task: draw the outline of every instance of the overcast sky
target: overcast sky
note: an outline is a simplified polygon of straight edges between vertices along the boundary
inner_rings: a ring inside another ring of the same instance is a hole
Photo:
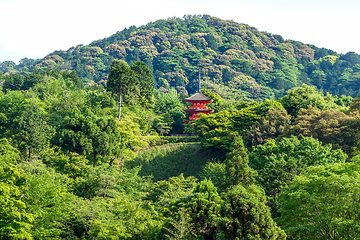
[[[95,40],[104,38],[133,25],[138,26],[145,25],[150,22],[171,17],[182,17],[187,14],[206,14],[226,20],[232,20],[238,23],[244,23],[256,28],[261,31],[282,35],[285,39],[290,39],[330,49],[340,53],[352,51],[360,54],[360,0],[354,0],[296,0],[182,0],[140,0],[136,1],[110,0],[93,1],[89,0],[0,0],[0,62],[10,60],[16,62],[25,57],[37,59],[42,58],[56,50],[66,50],[73,46],[81,44],[88,44]]]

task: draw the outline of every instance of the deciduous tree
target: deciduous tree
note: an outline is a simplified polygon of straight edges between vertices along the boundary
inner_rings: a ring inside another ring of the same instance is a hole
[[[278,221],[289,236],[293,239],[358,239],[360,236],[359,218],[360,214],[360,198],[359,191],[360,187],[359,166],[355,161],[354,163],[338,163],[331,165],[313,167],[309,168],[306,174],[295,177],[291,184],[279,197],[279,201],[281,216]]]

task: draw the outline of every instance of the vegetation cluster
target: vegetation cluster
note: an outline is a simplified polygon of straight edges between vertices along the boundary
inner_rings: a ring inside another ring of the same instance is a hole
[[[160,20],[142,27],[127,29],[101,41],[52,54],[41,60],[24,60],[19,66],[7,62],[1,63],[0,86],[0,239],[207,239],[360,239],[360,95],[355,97],[359,87],[357,73],[358,55],[351,53],[343,55],[297,42],[285,41],[279,36],[260,32],[248,26],[207,16],[189,16],[182,19]],[[207,105],[215,112],[208,115],[200,114],[197,120],[184,124],[182,119],[187,117],[183,110],[189,107],[184,99],[196,89],[195,83],[199,67],[205,79],[202,93],[215,101]],[[324,71],[321,80],[314,77],[315,71]],[[322,94],[325,90],[334,94]]]

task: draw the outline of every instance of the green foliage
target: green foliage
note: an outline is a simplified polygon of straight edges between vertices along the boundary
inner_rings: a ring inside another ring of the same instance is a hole
[[[49,238],[60,239],[66,228],[66,222],[63,221],[71,215],[71,209],[69,208],[72,204],[72,195],[66,192],[67,190],[68,181],[67,177],[56,172],[52,169],[47,168],[37,160],[30,163],[24,163],[19,166],[26,172],[25,178],[25,182],[21,189],[23,196],[23,201],[26,203],[28,211],[35,216],[31,233],[34,239],[45,238]]]
[[[201,179],[207,179],[211,180],[214,185],[218,190],[220,192],[226,178],[226,165],[224,164],[226,163],[209,161],[206,165],[204,165],[202,171],[201,169],[200,175]]]
[[[24,152],[28,151],[28,155],[29,161],[31,158],[31,154],[33,150],[38,152],[48,146],[50,142],[50,139],[55,131],[47,124],[47,120],[43,110],[39,105],[38,99],[29,99],[28,103],[24,107],[24,112],[23,110],[19,117],[15,122],[18,124],[17,134],[13,137],[17,143],[18,147]]]
[[[359,91],[360,56],[354,53],[338,54],[257,30],[247,25],[226,21],[209,16],[189,16],[160,20],[138,28],[133,26],[105,39],[71,48],[67,51],[57,51],[39,60],[24,59],[17,65],[11,61],[1,63],[0,113],[0,239],[273,239],[285,239],[285,234],[272,220],[270,213],[277,218],[291,239],[354,239],[358,237],[358,175],[360,114],[358,98],[352,99]],[[180,137],[184,132],[183,118],[188,94],[197,91],[199,70],[204,94],[215,101],[207,105],[217,113],[200,116],[198,120],[186,125],[186,131],[199,137]],[[31,162],[25,161],[28,152]],[[177,137],[159,135],[176,134]]]
[[[246,188],[250,185],[256,183],[254,178],[256,174],[253,169],[248,166],[248,161],[249,163],[247,151],[243,144],[242,137],[235,137],[230,149],[230,152],[226,155],[225,166],[225,170],[226,176],[225,180],[222,185],[222,188],[225,189],[239,184]]]
[[[153,206],[144,202],[134,201],[124,198],[118,197],[118,198],[105,201],[98,199],[94,200],[101,204],[102,210],[111,209],[110,211],[106,211],[106,215],[97,217],[90,221],[91,226],[91,230],[89,231],[90,237],[100,239],[154,239],[156,232],[160,230],[161,224],[161,216],[154,210]],[[100,212],[93,212],[98,216]]]
[[[2,166],[10,163],[13,164],[17,164],[20,160],[20,152],[15,148],[10,145],[8,140],[6,138],[2,138],[1,140],[0,138],[0,166]]]
[[[15,135],[17,131],[17,124],[15,123],[15,119],[17,119],[23,110],[24,109],[25,101],[25,95],[18,91],[12,91],[7,94],[4,95],[0,95],[0,119],[1,123],[0,132],[1,137],[5,137],[9,139],[13,137],[13,135]]]
[[[184,111],[183,113],[184,106],[179,99],[180,95],[176,91],[175,89],[171,88],[167,93],[160,92],[160,91],[156,92],[155,97],[156,101],[154,107],[154,112],[161,116],[159,119],[154,122],[155,124],[162,123],[158,127],[155,125],[159,130],[165,127],[169,127],[167,132],[171,131],[173,133],[182,133],[183,129],[183,124],[182,119],[184,116]]]
[[[358,131],[360,124],[358,112],[354,112],[350,115],[338,111],[332,110],[320,111],[310,106],[308,109],[300,109],[299,114],[292,125],[287,128],[282,135],[283,136],[288,137],[292,135],[312,136],[327,144],[333,144],[334,149],[340,148],[350,156],[358,155],[359,143],[359,131]]]
[[[290,115],[294,116],[294,117],[298,115],[300,108],[306,108],[310,105],[320,110],[336,109],[337,111],[341,107],[335,103],[333,97],[324,97],[321,93],[317,92],[315,87],[312,87],[304,84],[303,86],[288,91],[286,96],[279,100],[283,105]]]
[[[248,164],[258,172],[258,181],[264,189],[267,195],[272,197],[276,202],[276,199],[282,191],[283,188],[289,185],[294,177],[305,172],[308,166],[313,166],[337,163],[345,162],[347,155],[340,150],[332,151],[331,145],[322,146],[320,142],[311,137],[303,137],[300,141],[295,137],[290,138],[283,138],[279,141],[271,140],[267,141],[264,145],[258,145],[249,155],[250,163]]]
[[[246,188],[239,184],[240,185],[236,185],[223,195],[224,202],[220,212],[222,217],[219,223],[220,230],[217,239],[286,239],[286,234],[276,224],[271,217],[269,206],[266,206],[266,198],[262,189],[255,185],[251,185]]]
[[[136,94],[138,89],[136,87],[137,84],[136,79],[136,74],[125,61],[114,60],[111,65],[109,71],[110,71],[108,80],[107,85],[107,90],[111,91],[116,94],[119,94],[119,112],[118,117],[120,121],[121,117],[121,110],[122,96],[124,95],[128,98],[127,101],[131,100],[131,95]]]
[[[271,139],[276,139],[278,136],[283,134],[285,130],[290,124],[290,115],[287,114],[286,110],[277,109],[273,108],[268,110],[268,113],[258,122],[257,122],[252,126],[250,131],[245,135],[244,139],[248,148],[255,147],[260,144],[264,144]]]
[[[210,90],[206,89],[202,89],[201,91],[204,95],[213,100],[213,102],[207,104],[208,107],[216,112],[220,111],[220,110],[224,104],[224,102],[219,94],[216,94],[214,93]]]
[[[354,97],[353,103],[351,103],[349,111],[351,112],[360,111],[360,93],[355,99]]]
[[[92,167],[89,164],[89,160],[85,156],[74,153],[70,154],[65,154],[57,149],[51,148],[53,149],[48,149],[42,152],[41,161],[47,166],[53,169],[57,172],[64,174],[74,179],[86,176]]]
[[[360,184],[358,163],[338,163],[331,165],[319,166],[309,168],[306,174],[295,177],[290,186],[280,195],[279,199],[281,216],[278,221],[289,236],[293,239],[355,239],[359,237],[360,232],[358,219],[359,213],[359,184]]]
[[[240,110],[233,109],[230,111],[224,110],[217,113],[205,115],[199,115],[200,117],[195,121],[191,122],[187,128],[188,134],[194,132],[198,134],[203,145],[207,147],[215,147],[226,152],[229,151],[232,141],[236,135],[244,135],[251,129],[252,125],[258,121],[272,108],[283,109],[282,105],[278,101],[266,100],[263,102],[257,102],[249,103],[243,102],[239,103],[237,107]]]
[[[96,197],[111,198],[121,197],[136,198],[143,196],[146,185],[145,179],[139,176],[138,177],[139,168],[131,169],[132,170],[124,169],[122,170],[115,166],[111,166],[107,167],[103,166],[99,166],[94,168],[88,169],[88,171],[79,178],[75,179],[74,186],[74,192],[77,196],[89,199]]]
[[[76,152],[80,154],[93,154],[93,165],[95,168],[97,161],[97,155],[106,156],[117,156],[121,150],[121,146],[118,143],[120,139],[120,133],[117,122],[114,118],[104,117],[98,117],[89,110],[88,109],[82,114],[78,109],[74,109],[70,116],[65,117],[64,124],[56,135],[54,141],[55,144],[59,146],[65,151]]]
[[[171,202],[177,201],[181,198],[186,197],[191,195],[197,184],[196,182],[196,178],[192,176],[186,178],[181,174],[175,177],[171,177],[167,180],[158,181],[150,185],[150,187],[148,190],[148,194],[145,199],[150,200],[159,205],[163,207],[168,207]]]
[[[198,184],[191,195],[184,197],[177,201],[170,204],[169,209],[174,216],[173,218],[177,219],[181,216],[177,210],[186,209],[191,219],[191,222],[194,229],[193,233],[194,237],[202,235],[205,238],[212,238],[216,236],[217,226],[220,217],[219,213],[221,204],[222,202],[216,188],[211,181],[205,179]]]
[[[34,215],[29,212],[26,205],[22,199],[24,195],[20,189],[24,183],[24,179],[19,168],[11,164],[9,164],[4,166],[0,165],[0,206],[1,204],[0,213],[0,237],[3,239],[33,239],[30,233],[34,219]]]
[[[147,99],[151,98],[153,94],[153,78],[151,70],[150,70],[144,62],[140,61],[136,61],[131,67],[131,69],[135,72],[138,79],[140,91],[139,96],[144,98]]]

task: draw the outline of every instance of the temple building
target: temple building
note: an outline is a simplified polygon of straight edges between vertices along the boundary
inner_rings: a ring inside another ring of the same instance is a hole
[[[189,119],[183,119],[183,122],[187,123],[189,122],[197,119],[199,113],[205,113],[203,114],[213,113],[214,111],[207,108],[206,103],[213,102],[213,100],[207,97],[200,91],[199,92],[195,94],[190,97],[185,99],[186,102],[189,102],[193,104],[189,109],[184,110],[185,112],[190,113],[191,113],[191,117],[190,115]]]

